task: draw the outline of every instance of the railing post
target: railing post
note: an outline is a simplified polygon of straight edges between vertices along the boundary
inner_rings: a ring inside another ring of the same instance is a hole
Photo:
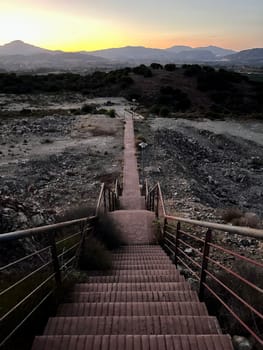
[[[212,234],[212,230],[210,229],[208,229],[206,233],[204,246],[203,253],[202,265],[200,278],[199,293],[199,297],[200,301],[203,301],[204,299],[204,284],[206,281],[206,272],[208,265],[208,261],[207,257],[209,256],[210,247],[209,244],[211,241]]]
[[[103,202],[104,206],[104,214],[105,214],[107,210],[106,197],[106,190],[104,187],[103,194],[103,198],[104,204]]]
[[[167,224],[167,219],[165,216],[163,226],[163,235],[162,239],[163,241],[165,236]]]
[[[155,213],[157,220],[159,217],[159,190],[157,188],[156,200],[156,204]]]
[[[111,211],[111,196],[110,189],[108,189],[108,210]]]
[[[58,257],[56,244],[55,239],[55,232],[53,231],[48,235],[49,239],[49,243],[51,248],[51,254],[55,276],[56,283],[58,287],[61,285],[61,274]]]
[[[151,211],[154,211],[154,206],[155,202],[154,204],[155,200],[155,191],[153,191],[152,194],[152,204]]]
[[[179,222],[178,221],[176,229],[175,246],[174,255],[175,253],[174,258],[174,263],[176,266],[177,268],[178,262],[178,248],[180,235],[181,223]]]

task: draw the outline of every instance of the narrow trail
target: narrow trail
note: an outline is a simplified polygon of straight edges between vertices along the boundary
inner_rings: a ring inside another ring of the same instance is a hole
[[[123,179],[123,191],[122,195],[121,204],[122,208],[127,210],[134,209],[145,209],[143,198],[141,195],[140,191],[139,176],[138,172],[136,155],[135,142],[134,129],[132,116],[130,114],[125,116],[124,148],[124,156]]]

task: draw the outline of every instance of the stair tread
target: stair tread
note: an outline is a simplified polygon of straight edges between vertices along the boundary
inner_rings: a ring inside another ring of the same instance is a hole
[[[110,292],[91,292],[87,293],[83,292],[72,293],[70,296],[72,301],[73,300],[76,302],[118,302],[141,301],[198,301],[198,297],[196,292],[190,291],[162,291],[164,292],[156,291],[134,291],[128,292],[116,291]]]
[[[61,350],[144,350],[233,350],[230,335],[77,335],[61,335],[63,336],[56,335],[54,336],[39,336],[35,338],[32,350],[48,350],[52,349]]]
[[[150,315],[148,316],[167,315],[208,315],[207,309],[204,303],[196,302],[126,302],[120,302],[116,303],[112,302],[107,302],[103,303],[69,303],[60,305],[57,314],[59,316],[86,316],[84,315],[93,316],[143,316]]]
[[[101,271],[89,271],[91,277],[93,275],[99,276],[99,275],[103,276],[118,275],[123,275],[127,276],[129,275],[131,276],[136,275],[140,276],[144,275],[148,276],[169,275],[173,274],[176,275],[180,275],[179,271],[172,267],[168,269],[167,268],[163,269],[148,269],[132,270],[126,269]]]
[[[139,335],[146,334],[222,334],[216,318],[212,316],[90,316],[82,316],[80,317],[57,317],[49,318],[47,325],[44,332],[45,335],[78,335],[99,334],[103,335],[126,334],[135,334]]]
[[[166,275],[148,275],[127,275],[129,276],[121,275],[113,275],[89,276],[86,278],[86,282],[91,283],[142,283],[163,282],[181,282],[185,281],[185,278],[178,273]]]
[[[155,282],[157,283],[151,282],[153,283],[87,283],[75,284],[74,288],[74,292],[89,292],[96,291],[100,292],[121,291],[155,291],[153,290],[160,291],[167,291],[186,290],[190,290],[190,284],[186,282]]]

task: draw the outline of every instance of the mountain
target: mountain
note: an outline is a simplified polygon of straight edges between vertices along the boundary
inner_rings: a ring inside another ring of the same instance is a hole
[[[151,63],[155,61],[163,63],[175,60],[174,59],[174,55],[161,49],[146,48],[142,46],[125,46],[127,47],[99,50],[90,52],[88,53],[94,55],[115,61],[121,62],[125,61],[128,63],[133,63],[137,64],[142,63]]]
[[[23,42],[23,41],[19,40],[0,46],[0,69],[9,71],[10,70],[23,70],[27,71],[43,69],[50,70],[63,70],[94,69],[98,66],[102,68],[108,68],[113,67],[110,61],[103,58],[88,54],[87,52],[73,52],[53,51],[34,46]]]
[[[203,47],[199,47],[195,49],[198,50],[202,50],[207,51],[207,50],[211,52],[216,56],[218,57],[222,57],[228,55],[236,53],[236,51],[230,49],[226,49],[219,47],[209,45],[211,46]]]
[[[166,49],[166,51],[174,53],[177,53],[175,54],[182,52],[180,51],[192,50],[193,48],[189,46],[177,45]]]
[[[0,46],[0,56],[13,55],[31,55],[43,53],[52,53],[52,51],[38,47],[25,43],[24,42],[20,40],[16,40],[6,44],[2,46]]]
[[[190,50],[182,51],[175,55],[175,60],[178,62],[187,62],[192,63],[197,62],[201,62],[216,61],[216,57],[215,54],[208,50],[198,49],[194,49]]]
[[[230,62],[230,64],[262,64],[263,60],[262,49],[254,49],[241,51],[240,53],[235,53],[235,51],[214,46],[194,48],[187,46],[175,46],[165,49],[148,48],[141,46],[130,46],[92,51],[71,52],[53,51],[28,44],[20,40],[17,40],[0,46],[0,69],[5,70],[36,70],[42,68],[49,70],[65,70],[110,69],[118,66],[146,64],[150,64],[155,61],[162,64],[171,63],[196,63],[215,62],[219,63]]]
[[[224,61],[227,61],[233,63],[240,64],[259,65],[263,65],[263,48],[252,48],[254,49],[243,50],[237,53],[230,55],[228,55],[224,57]]]

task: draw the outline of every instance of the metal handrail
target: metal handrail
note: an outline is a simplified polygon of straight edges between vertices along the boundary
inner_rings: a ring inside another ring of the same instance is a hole
[[[238,294],[236,290],[232,290],[228,285],[219,279],[217,273],[213,272],[213,266],[208,268],[208,263],[215,265],[222,271],[229,274],[241,283],[248,286],[258,293],[263,294],[263,290],[257,285],[232,269],[228,267],[224,266],[224,257],[227,255],[246,263],[263,269],[263,263],[258,260],[254,260],[213,242],[214,231],[220,231],[226,234],[236,234],[241,236],[252,237],[259,240],[263,238],[263,230],[246,227],[235,226],[185,218],[178,216],[167,215],[160,184],[158,182],[148,193],[146,200],[147,209],[153,211],[158,219],[163,219],[163,224],[161,227],[164,247],[173,257],[176,265],[179,263],[187,269],[199,282],[199,296],[200,300],[204,300],[204,294],[205,290],[221,303],[236,320],[259,344],[263,345],[263,340],[257,330],[252,329],[252,327],[242,320],[238,313],[231,308],[222,298],[215,288],[211,287],[207,281],[207,276],[216,283],[217,288],[221,288],[228,293],[254,316],[256,316],[262,321],[263,315],[252,305],[247,302]],[[216,260],[210,257],[210,249],[219,252],[222,256],[221,262],[218,256]],[[202,228],[200,233],[187,232],[189,226]],[[192,248],[193,257],[186,253],[181,246],[185,247]],[[184,230],[181,229],[181,224],[187,224]],[[202,248],[202,253],[195,247]],[[203,232],[205,227],[206,233]]]
[[[116,181],[115,185],[114,190],[112,190],[104,184],[101,185],[101,188],[99,196],[97,203],[95,214],[96,218],[99,215],[101,211],[101,207],[103,207],[102,211],[105,213],[108,211],[112,211],[120,209],[119,208],[119,195],[120,189],[118,181]]]
[[[149,192],[148,197],[153,193],[155,194],[158,193],[160,203],[162,211],[162,217],[165,219],[178,222],[191,224],[195,226],[199,226],[211,229],[242,235],[243,236],[248,236],[253,237],[259,239],[263,238],[263,229],[257,229],[246,227],[235,226],[210,222],[199,220],[188,219],[183,217],[167,215],[164,203],[163,195],[161,189],[159,181]],[[158,218],[160,215],[159,208],[155,208],[158,209]],[[156,211],[155,209],[152,211]]]
[[[8,293],[22,284],[28,281],[38,273],[44,274],[45,278],[41,283],[22,294],[20,299],[15,302],[5,309],[3,309],[3,313],[0,317],[1,322],[6,321],[14,313],[26,302],[36,295],[38,296],[38,304],[33,306],[22,320],[18,318],[16,326],[12,324],[12,328],[0,335],[0,347],[5,344],[14,334],[28,319],[33,312],[60,286],[62,282],[75,265],[85,240],[85,236],[91,233],[97,222],[97,220],[102,205],[104,212],[118,209],[118,198],[120,186],[117,180],[115,186],[115,191],[113,191],[102,184],[96,207],[96,211],[94,216],[48,225],[6,233],[0,235],[0,243],[1,245],[20,240],[27,239],[30,237],[38,237],[38,244],[44,246],[37,250],[0,267],[0,274],[7,270],[18,271],[16,265],[29,266],[34,265],[35,257],[42,253],[44,257],[40,266],[32,266],[30,271],[25,275],[17,276],[1,291],[0,296],[8,297]],[[47,292],[42,289],[47,287],[48,291],[40,300],[39,292]],[[56,240],[57,234],[62,230],[62,238],[60,234]],[[71,226],[73,230],[64,230]],[[53,286],[47,285],[52,282]]]

